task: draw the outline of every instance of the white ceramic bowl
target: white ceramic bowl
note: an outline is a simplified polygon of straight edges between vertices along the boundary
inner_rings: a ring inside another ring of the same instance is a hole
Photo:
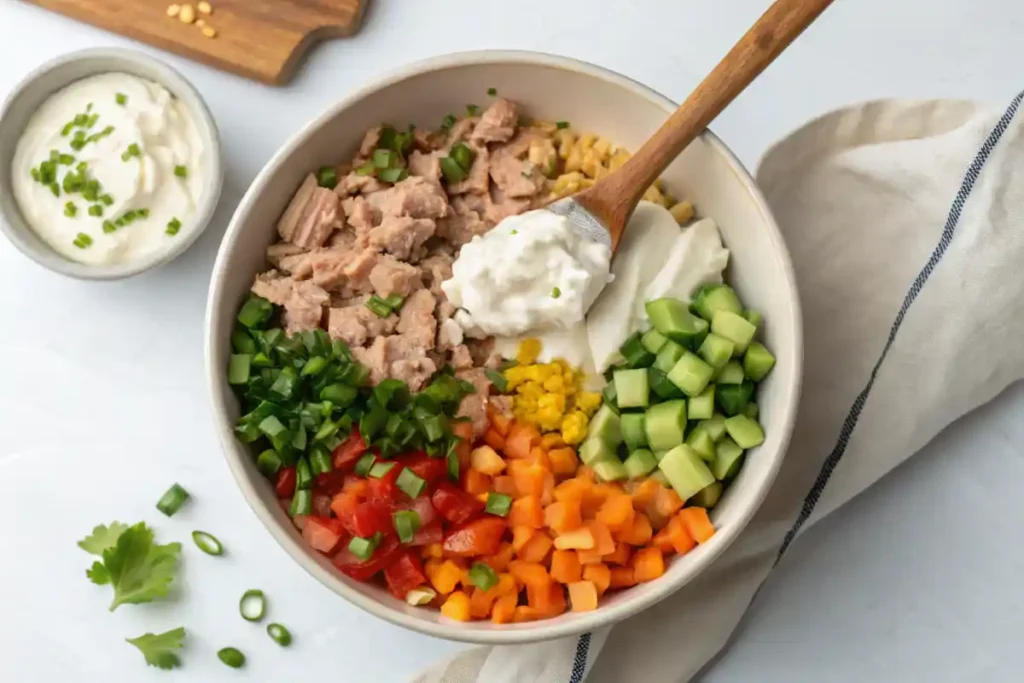
[[[218,254],[209,294],[205,342],[208,381],[217,427],[231,470],[249,505],[286,551],[318,581],[356,605],[393,623],[435,636],[470,642],[512,644],[573,635],[623,620],[670,595],[702,572],[734,541],[763,500],[784,457],[794,421],[801,379],[802,329],[795,281],[787,250],[768,209],[752,178],[722,142],[708,132],[694,142],[662,176],[673,195],[692,199],[701,214],[716,218],[732,255],[730,280],[748,305],[764,313],[766,343],[777,355],[777,366],[759,390],[759,403],[767,441],[749,454],[744,467],[711,515],[719,532],[706,543],[672,562],[662,578],[610,596],[594,612],[570,613],[543,621],[496,626],[488,622],[456,623],[440,617],[438,611],[408,606],[379,586],[352,581],[335,570],[327,559],[307,547],[276,501],[270,485],[256,470],[252,454],[231,433],[240,408],[225,379],[233,319],[256,273],[266,268],[265,247],[275,239],[275,222],[304,176],[312,169],[350,158],[366,129],[381,122],[433,127],[448,113],[460,111],[467,103],[485,104],[489,87],[525,106],[527,115],[552,120],[568,120],[579,130],[595,132],[635,150],[677,106],[648,88],[614,73],[579,61],[537,53],[492,51],[449,55],[418,63],[350,95],[302,129],[268,163],[248,190],[231,222]]]
[[[54,272],[85,280],[111,280],[129,277],[170,261],[185,251],[202,234],[212,217],[220,195],[223,177],[218,130],[212,116],[198,91],[179,73],[162,62],[136,50],[109,48],[100,48],[73,52],[55,59],[35,69],[14,88],[0,109],[0,227],[17,248],[30,258]],[[196,228],[176,240],[173,248],[143,261],[113,265],[87,265],[68,260],[48,246],[26,222],[15,200],[12,188],[12,162],[18,141],[30,118],[51,95],[73,83],[87,77],[112,72],[128,73],[160,84],[185,105],[192,116],[205,148],[203,172],[207,182],[196,212]]]

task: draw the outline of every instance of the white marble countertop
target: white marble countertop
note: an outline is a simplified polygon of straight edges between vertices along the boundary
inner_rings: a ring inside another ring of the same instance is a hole
[[[209,270],[227,218],[258,169],[291,133],[348,90],[408,61],[458,49],[517,48],[558,52],[609,66],[679,100],[767,5],[769,0],[684,0],[640,3],[627,0],[520,0],[512,11],[474,0],[375,1],[359,36],[320,47],[290,87],[274,90],[163,54],[200,88],[222,128],[227,171],[224,199],[215,225],[185,256],[162,270],[119,284],[82,284],[42,271],[0,238],[0,528],[0,680],[16,683],[40,681],[215,681],[232,676],[211,653],[230,643],[249,653],[248,680],[399,681],[458,645],[405,632],[357,611],[316,583],[287,558],[244,505],[221,458],[207,413],[202,374],[201,328]],[[986,534],[986,516],[1024,520],[1022,455],[1024,392],[1016,388],[945,433],[920,456],[813,530],[794,547],[762,593],[730,650],[705,676],[705,681],[1015,681],[1024,663],[1019,637],[1024,630],[1023,552],[1019,540]],[[848,102],[877,97],[965,97],[1005,103],[1022,87],[1024,5],[1010,0],[841,0],[717,121],[714,128],[750,167],[772,140],[819,113]],[[107,593],[85,581],[88,557],[74,546],[94,525],[112,520],[155,522],[161,534],[182,539],[197,525],[219,535],[231,551],[222,561],[188,552],[182,595],[174,602],[106,611]],[[12,0],[0,0],[0,97],[37,63],[74,48],[131,43]],[[123,638],[182,625],[189,627],[188,673],[168,674],[147,667]],[[262,631],[237,619],[237,596],[254,585],[269,592],[273,617],[291,626],[298,639],[289,653],[271,647]],[[152,504],[175,479],[194,492],[194,504],[172,520],[158,520]]]

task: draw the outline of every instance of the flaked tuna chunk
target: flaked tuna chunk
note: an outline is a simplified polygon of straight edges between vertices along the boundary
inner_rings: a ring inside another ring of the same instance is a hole
[[[504,98],[498,98],[482,114],[479,122],[474,129],[472,134],[471,139],[478,142],[505,142],[512,138],[518,121],[518,113],[516,104]]]
[[[512,138],[505,144],[496,147],[492,152],[495,157],[509,156],[520,159],[527,158],[530,148],[535,142],[540,143],[547,143],[551,145],[551,140],[541,132],[535,129],[527,128],[520,128]]]
[[[476,154],[466,179],[460,182],[449,185],[448,192],[452,195],[471,193],[481,194],[488,192],[490,179],[490,156],[486,146],[472,144],[468,146]]]
[[[493,336],[481,339],[466,339],[465,344],[469,349],[474,361],[474,365],[480,367],[495,368],[499,367],[502,360],[501,355],[495,351],[495,346]]]
[[[282,239],[305,249],[309,249],[323,245],[332,230],[338,225],[340,208],[339,198],[333,191],[318,186],[315,176],[310,173],[301,185],[278,222],[277,229]]]
[[[434,315],[436,300],[435,296],[428,290],[420,289],[408,297],[400,310],[397,331],[412,343],[425,352],[434,348],[437,329],[437,321]]]
[[[369,339],[382,335],[389,334],[395,330],[399,320],[398,316],[393,314],[382,319],[365,306],[365,298],[362,299],[348,306],[330,308],[328,318],[328,333],[332,338],[342,340],[351,347],[359,347],[365,345]]]
[[[326,244],[328,248],[346,251],[350,251],[355,249],[357,245],[357,233],[352,229],[347,228],[337,230],[330,236]]]
[[[528,199],[512,198],[507,196],[500,188],[494,187],[487,199],[487,204],[484,216],[485,220],[495,224],[500,223],[504,218],[522,213],[531,208],[531,201]]]
[[[369,368],[371,384],[377,384],[387,378],[398,379],[407,383],[411,391],[418,391],[437,370],[437,364],[421,350],[417,348],[402,335],[378,336],[368,348],[353,348],[352,353],[355,359]]]
[[[440,285],[443,281],[451,278],[453,274],[452,269],[453,258],[447,254],[441,253],[433,253],[422,260],[419,265],[422,271],[423,283],[435,296],[443,296]]]
[[[426,153],[416,150],[411,153],[408,159],[408,170],[411,175],[425,178],[433,182],[440,182],[441,173],[440,158],[444,155],[437,151]]]
[[[512,417],[513,413],[512,408],[512,398],[509,396],[494,395],[489,397],[488,406],[492,409],[505,416]]]
[[[275,269],[257,276],[251,289],[253,293],[284,308],[283,319],[285,330],[289,335],[299,331],[314,329],[320,326],[324,306],[329,303],[330,298],[327,292],[313,282],[306,280],[300,281],[288,276],[281,276]]]
[[[370,129],[365,133],[360,145],[358,156],[361,158],[369,157],[373,152],[379,143],[383,126],[377,126]]]
[[[474,437],[481,436],[486,430],[488,426],[488,420],[486,412],[489,391],[491,384],[483,369],[478,368],[460,370],[456,372],[456,377],[467,380],[475,386],[477,392],[463,396],[456,416],[469,417],[473,427]]]
[[[344,273],[351,287],[356,290],[368,290],[372,288],[370,277],[380,258],[380,254],[372,248],[366,248],[354,254],[352,258],[345,266]]]
[[[448,133],[446,142],[448,147],[460,141],[468,141],[473,131],[478,125],[480,118],[474,116],[460,119],[454,124]]]
[[[483,220],[483,216],[492,202],[488,194],[467,194],[454,197],[452,201],[453,212],[444,218],[437,220],[437,228],[438,234],[456,247],[460,246],[470,241],[474,236],[483,234],[490,230],[495,223]]]
[[[354,229],[357,234],[365,234],[374,226],[374,215],[371,207],[366,198],[362,196],[348,197],[342,201],[342,208],[346,218],[346,222]]]
[[[490,165],[490,175],[499,189],[507,196],[517,198],[534,196],[543,190],[545,186],[545,178],[539,169],[532,162],[524,161],[509,155],[500,155],[495,154]]]
[[[279,258],[278,266],[280,270],[289,274],[298,280],[309,279],[313,273],[313,264],[319,257],[320,249]]]
[[[379,296],[383,298],[395,294],[406,296],[422,286],[420,269],[399,261],[388,255],[380,255],[368,276],[369,282]]]
[[[409,176],[386,191],[369,195],[368,200],[372,207],[378,208],[383,216],[409,216],[415,218],[441,218],[449,213],[448,200],[442,187],[419,176]]]
[[[457,370],[468,369],[473,367],[473,359],[467,347],[463,345],[457,345],[452,349],[451,360],[451,365]]]
[[[433,131],[428,131],[416,128],[413,132],[413,141],[414,145],[418,150],[428,153],[432,151],[441,149],[444,145],[446,136],[443,132]]]
[[[383,190],[386,186],[371,175],[366,175],[353,171],[343,177],[333,192],[341,196],[347,196],[359,193],[366,195]]]
[[[305,253],[306,250],[293,244],[286,242],[281,242],[268,246],[266,252],[267,260],[276,266],[279,262],[281,258]]]
[[[378,226],[373,228],[368,233],[369,246],[385,251],[402,260],[409,260],[411,255],[419,249],[434,233],[436,229],[435,221],[428,219],[413,218],[405,216],[386,216]]]

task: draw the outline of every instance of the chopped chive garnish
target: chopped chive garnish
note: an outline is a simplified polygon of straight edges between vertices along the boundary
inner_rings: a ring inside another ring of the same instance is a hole
[[[297,489],[290,504],[289,513],[293,518],[299,515],[307,515],[311,514],[312,508],[312,492],[308,489]]]
[[[306,458],[300,458],[296,464],[296,483],[295,485],[297,489],[308,489],[312,487],[313,475],[309,463]]]
[[[570,126],[569,122],[565,121],[559,121],[555,123],[556,127],[556,129],[565,129],[569,127]]]
[[[376,168],[371,160],[366,162],[361,166],[355,170],[355,174],[362,176],[372,175],[376,169]]]
[[[88,235],[84,233],[78,233],[73,243],[76,247],[83,249],[91,245],[92,243],[92,238]]]
[[[330,166],[323,166],[317,172],[317,181],[319,186],[329,189],[334,189],[337,185],[339,181],[337,169]]]
[[[99,217],[103,215],[104,208],[102,204],[94,204],[89,207],[88,212],[89,216]]]
[[[107,220],[102,223],[102,228],[103,232],[108,234],[112,233],[116,231],[116,227],[114,223],[108,220]]]
[[[53,163],[57,163],[60,157],[60,153],[56,150],[51,150],[49,156],[49,160]]]
[[[396,479],[396,486],[411,498],[415,499],[421,494],[426,487],[426,481],[408,468],[404,468]]]
[[[88,114],[76,114],[73,120],[73,124],[80,127],[85,125],[88,119]],[[76,133],[76,137],[79,135]]]
[[[406,297],[396,294],[392,294],[383,299],[384,303],[388,305],[393,311],[398,311],[404,303]]]
[[[448,183],[457,183],[466,179],[467,175],[466,170],[454,159],[450,157],[441,157],[440,162],[441,171]]]
[[[32,178],[37,182],[41,182],[41,174],[38,168],[33,167],[30,172]]]
[[[470,104],[466,106],[468,116],[476,116],[480,109],[478,105]]]
[[[184,504],[188,500],[189,496],[188,492],[182,487],[179,484],[175,483],[165,492],[156,505],[157,509],[165,515],[169,517],[173,516]]]
[[[148,218],[150,211],[148,208],[141,208],[136,211],[137,217],[142,218]]]
[[[262,590],[256,589],[246,590],[240,600],[239,607],[240,614],[244,620],[253,622],[257,622],[261,621],[265,614],[266,601]]]
[[[176,165],[174,169],[174,175],[180,178],[186,178],[188,174],[187,167],[183,165]]]
[[[488,565],[482,562],[477,562],[472,565],[467,574],[468,581],[483,591],[488,590],[497,584],[499,580],[495,571]]]
[[[91,102],[90,101],[87,105],[86,109],[86,113],[88,113],[92,111],[94,104]]]
[[[91,114],[87,119],[86,124],[85,124],[87,128],[91,128],[95,124],[99,117],[99,114]]]
[[[358,559],[365,561],[371,557],[377,545],[374,538],[353,537],[350,542],[348,548]]]
[[[552,288],[551,295],[551,297],[555,299],[560,298],[562,292],[558,286]]]
[[[265,450],[257,457],[256,464],[257,469],[265,476],[274,476],[284,464],[277,452],[271,448]]]
[[[182,224],[178,218],[172,218],[168,223],[165,230],[165,233],[172,236],[177,234],[182,226]]]
[[[401,543],[409,543],[413,538],[420,527],[421,521],[419,514],[413,510],[401,510],[393,513],[393,524]]]
[[[495,370],[489,368],[484,371],[486,376],[500,393],[504,393],[508,386],[508,382],[501,373]]]
[[[72,218],[77,216],[77,206],[73,202],[69,201],[65,203],[64,211],[64,215]]]
[[[354,469],[354,473],[360,476],[367,477],[377,458],[373,453],[365,453],[356,463]]]
[[[81,161],[83,162],[79,162],[76,166],[76,171],[79,173],[85,173],[88,167],[86,161]]]
[[[493,96],[497,95],[497,89],[493,87],[487,89],[487,94],[491,96]]]
[[[115,96],[115,100],[118,105],[124,106],[127,102],[128,99],[126,94],[121,93],[117,93]]]
[[[441,130],[445,131],[449,131],[453,127],[457,120],[454,115],[448,114],[450,115],[445,116],[442,122]]]
[[[61,132],[61,136],[66,137],[70,134],[74,126],[74,122],[68,122],[63,128]]]
[[[99,197],[99,200],[106,206],[112,205],[114,201],[112,196],[109,194],[104,194]]]
[[[408,177],[408,168],[389,168],[381,170],[378,174],[379,179],[385,182],[396,183]]]
[[[449,442],[448,448],[445,455],[449,477],[454,481],[459,481],[460,473],[460,465],[457,454],[457,445],[462,441],[461,437],[453,436]]]
[[[373,465],[368,472],[368,476],[375,478],[384,478],[396,464],[393,462],[380,462]]]
[[[70,165],[75,162],[75,157],[69,154],[60,154],[58,157],[58,162],[62,165]]]
[[[485,512],[504,517],[509,513],[512,501],[511,497],[507,495],[494,492],[490,492],[486,501]]]
[[[518,230],[514,229],[512,229],[509,234],[511,235],[515,235],[518,234]]]
[[[49,186],[51,193],[56,197],[60,197],[60,186],[56,182],[52,182]]]
[[[392,308],[382,299],[378,295],[374,294],[366,301],[365,306],[380,318],[385,318],[392,314]]]
[[[222,555],[224,551],[221,543],[216,537],[206,532],[197,530],[192,532],[192,538],[196,546],[205,553],[212,556],[218,556]]]
[[[278,623],[270,623],[267,627],[267,633],[272,639],[282,647],[286,647],[292,643],[292,637],[287,628]]]
[[[243,653],[236,648],[232,647],[225,647],[218,651],[217,656],[224,664],[232,668],[241,668],[245,662],[245,657]]]
[[[126,150],[121,156],[122,161],[126,162],[135,157],[141,157],[141,150],[137,143],[131,143]]]
[[[85,140],[75,139],[69,145],[76,151],[80,151],[84,148],[85,144]]]

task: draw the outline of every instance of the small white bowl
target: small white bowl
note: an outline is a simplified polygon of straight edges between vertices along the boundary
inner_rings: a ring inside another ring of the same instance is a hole
[[[39,264],[57,273],[85,280],[111,280],[130,277],[170,261],[185,251],[203,232],[211,219],[220,196],[223,179],[219,134],[212,116],[200,94],[187,80],[171,67],[139,51],[113,48],[101,48],[78,51],[61,56],[35,69],[14,88],[0,109],[0,228],[20,251]],[[193,118],[206,150],[204,174],[208,181],[197,207],[196,228],[190,231],[168,251],[136,263],[111,265],[86,265],[69,260],[57,253],[38,236],[22,215],[12,191],[12,162],[18,142],[30,119],[48,98],[68,85],[87,77],[112,72],[131,74],[160,84],[185,105]]]
[[[276,500],[272,487],[255,467],[253,454],[232,433],[240,406],[225,378],[236,311],[247,296],[256,273],[266,269],[266,246],[276,239],[276,221],[304,177],[315,168],[349,159],[358,147],[365,130],[382,122],[436,128],[446,114],[461,111],[467,103],[486,104],[488,87],[523,105],[526,114],[535,118],[570,121],[576,130],[594,132],[635,151],[664,121],[677,106],[651,89],[607,70],[578,61],[540,53],[487,51],[447,55],[415,64],[348,95],[293,136],[257,176],[241,202],[221,243],[210,286],[205,333],[207,378],[217,430],[231,470],[248,504],[289,555],[317,580],[358,607],[398,625],[438,637],[485,644],[525,643],[579,634],[620,621],[664,599],[708,569],[739,535],[764,499],[784,458],[795,420],[802,375],[802,325],[794,272],[784,243],[766,203],[748,172],[716,135],[706,132],[691,144],[661,177],[676,197],[691,199],[701,214],[715,218],[731,253],[730,280],[746,304],[765,315],[765,343],[777,356],[777,366],[759,389],[758,400],[767,439],[748,454],[744,466],[711,514],[717,533],[685,556],[673,558],[662,578],[607,596],[595,611],[565,614],[541,621],[496,625],[488,621],[460,623],[444,619],[437,610],[413,607],[394,598],[381,585],[352,581],[334,568],[329,559],[308,547]]]

